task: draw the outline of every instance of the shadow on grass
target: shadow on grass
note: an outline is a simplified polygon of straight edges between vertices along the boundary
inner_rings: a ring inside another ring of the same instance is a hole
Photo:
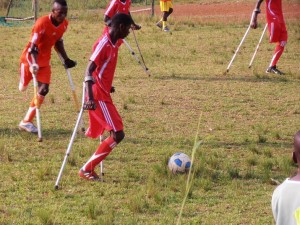
[[[71,138],[71,136],[73,132],[73,130],[59,129],[44,129],[46,130],[42,130],[42,135],[44,139],[62,139]],[[30,139],[36,137],[37,139],[37,134],[34,134],[23,131],[21,131],[17,128],[12,128],[14,129],[8,128],[0,128],[0,137],[4,137],[8,138],[12,137],[16,137],[18,136],[25,139]],[[84,134],[83,133],[78,131],[77,134],[77,135],[84,136]]]
[[[245,147],[246,148],[254,145],[260,147],[271,147],[274,149],[287,148],[291,148],[292,145],[290,141],[280,142],[271,142],[259,143],[254,141],[250,142],[225,142],[219,141],[221,142],[205,142],[203,143],[203,147],[218,148],[223,148],[228,149]]]
[[[197,81],[195,80],[211,82],[218,81],[233,81],[250,82],[255,83],[259,82],[272,83],[277,83],[296,82],[294,81],[289,79],[289,77],[270,75],[271,76],[263,75],[259,75],[255,76],[255,75],[251,76],[247,75],[244,76],[240,75],[229,75],[209,76],[200,76],[196,74],[183,76],[181,75],[159,76],[155,76],[154,79],[163,80],[186,80]]]

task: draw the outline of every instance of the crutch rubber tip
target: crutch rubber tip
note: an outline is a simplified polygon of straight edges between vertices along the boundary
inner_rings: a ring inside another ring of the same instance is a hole
[[[249,68],[250,70],[251,66],[250,64],[248,68]]]
[[[38,138],[38,142],[42,142],[44,140],[42,138]]]
[[[58,190],[59,188],[59,186],[57,185],[55,185],[55,190]]]

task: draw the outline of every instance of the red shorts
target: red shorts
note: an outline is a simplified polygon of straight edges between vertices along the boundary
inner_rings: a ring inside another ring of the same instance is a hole
[[[269,38],[269,42],[271,43],[284,41],[287,42],[288,36],[286,27],[284,22],[269,21],[268,24]]]
[[[31,80],[32,78],[32,75],[29,69],[29,65],[28,64],[20,63],[20,83],[24,84],[22,85],[26,87]],[[38,81],[42,83],[50,84],[51,72],[51,67],[49,66],[45,66],[47,67],[40,67],[37,74],[37,81]]]
[[[123,130],[123,124],[122,119],[119,114],[116,108],[112,102],[96,101],[96,110],[90,110],[88,111],[89,115],[89,127],[86,132],[86,136],[93,138],[97,138],[101,135],[103,134],[104,130],[111,131],[113,130],[115,132]]]

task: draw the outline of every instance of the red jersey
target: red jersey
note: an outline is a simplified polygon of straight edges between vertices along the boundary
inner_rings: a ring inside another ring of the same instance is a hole
[[[68,21],[64,20],[60,25],[56,26],[51,22],[51,15],[47,15],[49,16],[44,16],[38,19],[34,25],[31,35],[30,40],[23,52],[21,56],[21,62],[25,64],[27,64],[27,57],[28,49],[31,45],[31,43],[34,43],[38,48],[37,64],[41,67],[49,66],[50,64],[51,54],[51,50],[57,41],[61,39],[68,26]],[[29,60],[31,61],[31,57]]]
[[[112,0],[108,6],[104,14],[110,18],[112,18],[115,14],[119,13],[123,13],[128,15],[130,12],[131,0],[126,0],[125,3],[121,2],[121,0]]]
[[[92,75],[95,79],[95,84],[91,87],[93,87],[93,94],[95,100],[110,101],[111,103],[110,89],[111,89],[115,71],[117,62],[118,53],[118,49],[122,42],[122,39],[119,39],[115,45],[112,44],[110,36],[107,29],[103,34],[96,42],[93,47],[93,52],[89,60],[92,61],[96,64],[96,68]]]
[[[284,21],[282,9],[282,0],[266,0],[266,14],[267,20],[268,22],[276,20],[281,23],[284,23]]]

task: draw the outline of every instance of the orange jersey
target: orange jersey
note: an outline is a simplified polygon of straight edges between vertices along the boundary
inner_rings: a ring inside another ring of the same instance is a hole
[[[32,61],[28,57],[28,49],[31,45],[31,43],[34,43],[38,48],[37,64],[41,67],[48,66],[50,65],[51,54],[51,50],[57,41],[61,39],[68,26],[68,22],[69,21],[65,20],[58,26],[57,27],[52,24],[50,15],[46,16],[44,16],[38,19],[34,25],[33,29],[32,30],[30,40],[23,52],[21,56],[21,62],[25,64],[28,64],[28,60]]]
[[[172,2],[172,0],[160,0],[160,2]]]

